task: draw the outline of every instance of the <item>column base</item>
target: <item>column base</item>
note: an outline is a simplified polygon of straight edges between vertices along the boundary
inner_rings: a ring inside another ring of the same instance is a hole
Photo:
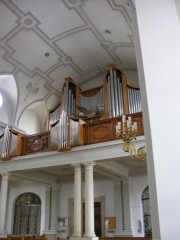
[[[133,235],[132,234],[132,230],[128,230],[116,229],[115,232],[114,237],[132,237]]]
[[[72,237],[74,236],[70,237],[70,240],[97,240],[100,238],[98,237]]]
[[[4,230],[0,230],[0,238],[6,238],[7,236],[7,232],[3,229]]]
[[[57,240],[57,231],[55,230],[44,230],[43,233],[48,240]]]

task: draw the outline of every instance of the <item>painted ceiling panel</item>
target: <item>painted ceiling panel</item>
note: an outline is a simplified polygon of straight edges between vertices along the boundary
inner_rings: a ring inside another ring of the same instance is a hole
[[[129,37],[128,39],[128,35],[132,34],[132,31],[129,26],[128,21],[128,17],[124,18],[127,14],[127,12],[125,12],[124,8],[120,8],[120,10],[118,11],[114,11],[110,5],[109,2],[103,1],[87,1],[85,5],[84,4],[83,9],[88,17],[92,23],[94,28],[96,28],[101,35],[105,41],[110,41],[113,43],[131,43]],[[111,34],[106,33],[106,30],[110,30]],[[97,14],[100,13],[102,14]]]
[[[48,108],[53,105],[53,99],[55,108],[66,76],[74,79],[75,83],[90,87],[94,87],[96,83],[95,79],[103,79],[108,68],[107,66],[112,63],[119,67],[120,66],[122,71],[136,70],[135,48],[133,41],[131,7],[128,0],[0,0],[0,75],[7,74],[12,74],[15,78],[18,89],[17,103],[15,108],[14,125],[16,125],[23,111],[34,102],[43,101]],[[107,34],[105,30],[111,31]]]
[[[135,54],[134,47],[129,47],[121,46],[123,47],[119,47],[115,48],[115,51],[117,55],[118,55],[121,61],[121,62],[126,63],[126,65],[127,68],[132,69],[136,69],[137,67],[136,62],[136,58]],[[121,66],[123,69],[125,66],[123,63]]]
[[[64,82],[64,80],[65,78],[73,76],[74,79],[73,79],[75,83],[79,78],[79,74],[69,65],[64,65],[64,64],[54,70],[49,74],[49,77],[54,80],[52,84],[52,85],[56,90],[60,92],[62,89]]]
[[[53,38],[58,35],[71,30],[80,26],[82,26],[85,24],[81,17],[75,11],[71,9],[69,10],[63,2],[64,1],[54,0],[25,0],[27,1],[21,0],[13,0],[14,4],[22,11],[26,14],[27,12],[31,12],[32,15],[37,19],[39,23],[39,27],[49,38]],[[71,19],[71,21],[68,20]],[[52,13],[54,14],[49,14]]]
[[[56,43],[72,60],[81,70],[86,71],[89,69],[96,67],[109,62],[112,62],[113,60],[110,55],[106,52],[104,48],[102,48],[100,43],[93,33],[89,30],[85,30],[85,31],[78,32],[68,37],[68,42],[66,38],[62,39]]]
[[[9,73],[11,73],[12,72],[14,68],[13,65],[11,65],[8,61],[3,58],[3,56],[8,52],[6,51],[2,48],[0,46],[0,72]]]
[[[14,51],[13,55],[11,56],[23,66],[30,71],[33,71],[38,68],[39,69],[43,72],[45,72],[49,69],[54,65],[58,63],[59,61],[60,56],[53,49],[50,45],[42,40],[34,31],[30,30],[28,31],[22,30],[17,34],[9,41],[7,43]],[[49,53],[49,57],[45,57],[45,53]]]
[[[16,22],[18,18],[0,1],[0,39],[2,39],[11,31],[16,27],[17,27],[17,23]]]

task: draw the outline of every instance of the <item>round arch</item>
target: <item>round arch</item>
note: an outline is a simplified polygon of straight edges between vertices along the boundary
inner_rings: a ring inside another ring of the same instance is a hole
[[[24,193],[19,196],[18,197],[15,202],[14,220],[13,229],[13,234],[21,234],[36,235],[40,235],[41,215],[41,201],[40,197],[36,194],[31,192],[26,192],[28,193]]]

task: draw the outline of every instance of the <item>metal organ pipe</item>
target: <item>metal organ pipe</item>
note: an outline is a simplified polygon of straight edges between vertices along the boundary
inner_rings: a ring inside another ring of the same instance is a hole
[[[110,90],[111,94],[111,98],[112,108],[111,106],[112,113],[112,117],[115,117],[116,116],[115,107],[114,92],[114,82],[113,75],[113,71],[114,70],[110,69],[110,80],[111,92]]]
[[[68,131],[68,127],[69,125],[68,120],[68,116],[72,114],[75,114],[75,97],[73,91],[73,86],[68,82],[67,81],[64,87],[63,100],[62,110],[60,118],[60,130],[59,128],[60,136],[60,147],[63,148],[68,147],[68,136],[69,138]],[[77,124],[74,124],[73,121],[70,121],[70,129],[71,137],[75,138],[75,132],[77,132],[77,129],[74,129],[78,127]],[[73,138],[73,142],[75,141]],[[77,139],[77,136],[76,137]]]
[[[140,90],[138,89],[136,89],[128,87],[127,89],[128,95],[128,101],[129,113],[132,114],[138,112],[142,111],[141,110],[141,101]]]
[[[80,94],[79,99],[79,103],[81,107],[85,107],[89,112],[94,112],[96,111],[96,107],[102,107],[104,103],[103,102],[103,92],[102,87],[100,87],[97,92],[93,92],[89,94],[82,92]]]
[[[121,115],[123,112],[123,102],[122,89],[122,85],[121,80],[118,76],[117,78],[117,70],[114,70],[110,69],[110,74],[107,79],[107,85],[108,103],[108,107],[109,117],[115,117]]]
[[[110,87],[109,76],[108,78],[107,86],[108,98],[108,110],[109,116],[111,119],[112,116],[112,112],[111,107],[112,103],[111,105],[111,100]]]
[[[4,134],[2,142],[2,148],[1,157],[4,158],[8,157],[8,152],[9,142],[10,136],[9,127],[7,126],[4,131]]]
[[[118,116],[119,114],[119,108],[118,95],[117,82],[117,78],[116,71],[113,71],[114,75],[113,73],[114,79],[113,77],[114,85],[114,89],[115,95],[114,93],[115,103],[115,107],[114,105],[115,109],[115,116]]]
[[[122,88],[122,83],[119,77],[118,78],[118,82],[117,80],[118,84],[118,88],[119,102],[119,111],[120,109],[119,114],[120,115],[124,113],[123,99]]]

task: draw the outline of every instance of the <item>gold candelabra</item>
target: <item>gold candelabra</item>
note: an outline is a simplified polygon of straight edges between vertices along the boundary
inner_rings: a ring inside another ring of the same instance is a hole
[[[122,147],[125,152],[129,152],[131,156],[132,159],[138,162],[142,162],[142,161],[146,160],[146,155],[145,146],[141,147],[140,148],[136,150],[134,146],[131,142],[131,141],[136,139],[138,129],[137,126],[137,122],[132,122],[131,116],[129,116],[127,120],[125,115],[122,116],[122,120],[121,122],[119,121],[116,126],[116,135],[118,139],[123,141],[124,142],[123,147]]]

